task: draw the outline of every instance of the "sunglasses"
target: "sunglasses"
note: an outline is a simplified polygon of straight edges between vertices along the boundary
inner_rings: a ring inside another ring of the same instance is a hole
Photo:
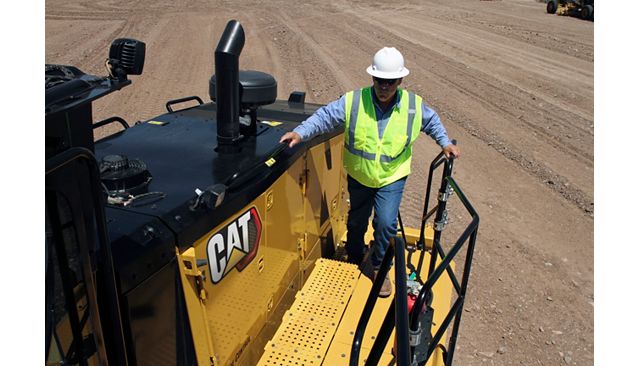
[[[384,79],[376,77],[374,77],[374,81],[378,84],[384,85],[384,84],[388,85],[392,85],[396,83],[399,79],[398,78],[394,79]]]

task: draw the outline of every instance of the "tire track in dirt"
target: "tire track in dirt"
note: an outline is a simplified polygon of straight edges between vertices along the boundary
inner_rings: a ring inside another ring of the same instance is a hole
[[[85,72],[94,73],[98,72],[104,74],[104,59],[106,59],[108,52],[108,46],[112,40],[111,35],[123,26],[123,21],[118,20],[94,22],[98,27],[87,26],[87,23],[94,23],[86,21],[82,22],[68,21],[58,21],[47,24],[47,42],[55,42],[61,44],[60,48],[54,51],[46,51],[46,63],[69,64],[75,65]],[[73,31],[73,35],[64,37],[54,33],[57,32]],[[94,63],[95,55],[101,53],[105,58],[98,63]]]
[[[336,76],[336,81],[341,90],[350,90],[354,88],[356,84],[352,79],[351,76],[344,72],[336,62],[334,56],[327,48],[320,45],[308,31],[298,25],[297,21],[281,10],[278,15],[282,20],[284,25],[297,35],[301,39],[302,43],[309,47],[311,52],[315,54],[321,63],[326,66],[326,69],[330,70],[332,74]]]
[[[524,42],[467,26],[460,26],[456,29],[452,29],[448,26],[435,21],[431,22],[426,26],[417,26],[419,19],[407,14],[407,18],[414,21],[399,25],[399,27],[406,28],[409,34],[422,34],[448,42],[450,47],[464,48],[466,44],[475,44],[472,55],[480,60],[499,61],[510,69],[521,69],[523,65],[527,64],[527,73],[535,73],[539,78],[552,79],[553,84],[568,89],[578,88],[593,94],[593,84],[588,81],[593,79],[593,62],[578,60],[570,56],[561,56],[556,53],[537,46],[533,46]],[[485,67],[484,72],[491,72],[496,65],[490,65],[493,67]],[[569,110],[569,106],[564,104],[563,108]],[[495,73],[494,77],[499,77],[499,73]],[[580,115],[584,118],[592,117]],[[572,69],[566,66],[573,65]]]
[[[423,42],[410,36],[405,33],[401,34],[396,34],[402,40],[406,41],[410,41],[417,46],[421,46]],[[384,17],[380,17],[375,21],[370,21],[370,25],[373,26],[384,20]],[[512,84],[511,87],[521,92],[531,93],[529,91],[520,88]],[[420,32],[422,27],[414,26],[410,28],[412,32]],[[437,52],[437,50],[430,49],[428,54],[420,55],[420,57],[429,56],[433,52]],[[577,116],[571,116],[571,118],[565,119],[565,122],[570,123]],[[398,27],[411,27],[405,24],[411,24],[411,22],[406,22],[402,25],[398,25]],[[575,124],[571,127],[577,127],[581,129],[586,130],[585,128],[580,125],[575,125]],[[466,67],[458,70],[466,72],[472,76],[473,74],[469,71],[464,71]],[[441,63],[441,58],[437,58],[439,59],[434,59],[434,63],[438,61]],[[356,11],[354,13],[355,15],[362,14],[362,12]],[[416,22],[413,24],[421,24],[416,18]],[[592,134],[591,130],[587,130],[588,133]],[[586,115],[587,118],[591,117],[590,115]],[[377,15],[373,15],[370,17],[374,17]],[[428,62],[421,62],[424,64]],[[447,56],[442,55],[443,57]]]
[[[483,18],[480,19],[474,18],[461,21],[460,24],[466,24],[469,26],[484,30],[526,43],[533,44],[544,49],[573,57],[580,60],[590,62],[594,62],[594,50],[593,45],[585,44],[581,39],[569,37],[558,32],[542,32],[538,29],[530,26],[526,27],[521,23],[516,23],[505,21],[501,19]]]
[[[272,61],[275,65],[274,76],[278,82],[279,96],[283,97],[287,91],[300,90],[304,91],[308,94],[306,100],[312,102],[317,102],[318,90],[322,90],[326,86],[314,83],[315,73],[311,72],[308,74],[301,72],[303,63],[312,64],[317,61],[309,60],[310,53],[306,52],[298,37],[275,16],[271,17],[271,24],[263,28],[262,37],[268,45],[267,48]],[[281,67],[279,70],[277,65],[289,65],[286,69]]]
[[[282,85],[287,87],[287,91],[300,90],[307,92],[307,101],[323,103],[329,101],[321,96],[328,95],[336,99],[343,91],[343,87],[340,86],[341,80],[333,77],[334,73],[327,73],[326,70],[338,67],[326,54],[311,36],[303,32],[297,23],[298,19],[287,13],[281,8],[268,6],[264,9],[270,23],[263,28],[264,37],[269,39],[271,49],[276,50],[275,57],[279,63],[288,65],[283,74],[275,76],[281,81]],[[291,9],[286,9],[288,13]]]
[[[48,13],[45,18],[45,20],[50,21],[78,21],[76,22],[85,21],[104,21],[123,20],[130,14],[126,12],[122,12],[118,14],[113,14],[107,13],[101,14],[97,14],[94,12],[88,12],[80,11],[70,12],[64,11],[62,12]]]

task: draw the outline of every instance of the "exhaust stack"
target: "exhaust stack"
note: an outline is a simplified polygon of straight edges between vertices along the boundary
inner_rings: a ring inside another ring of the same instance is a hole
[[[239,111],[240,106],[239,57],[245,42],[244,30],[239,22],[231,19],[228,23],[222,35],[215,51],[215,64],[217,116],[217,130],[218,152],[233,152],[235,143],[242,137],[240,134]]]

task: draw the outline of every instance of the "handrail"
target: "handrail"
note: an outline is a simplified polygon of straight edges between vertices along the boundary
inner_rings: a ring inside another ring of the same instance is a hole
[[[431,161],[428,177],[426,189],[423,213],[421,220],[421,225],[420,236],[418,241],[418,245],[420,249],[424,249],[425,241],[424,232],[428,218],[430,217],[437,208],[437,206],[430,212],[428,212],[429,203],[429,199],[431,195],[431,188],[434,170],[447,160],[444,156],[444,152],[440,152],[432,162]]]
[[[117,122],[126,130],[130,127],[126,121],[122,118],[117,116],[113,116],[95,123],[91,126],[94,131],[96,129],[112,123]]]
[[[420,236],[416,244],[417,249],[421,251],[417,269],[415,271],[419,283],[423,284],[420,274],[421,272],[425,254],[425,229],[427,220],[438,210],[439,205],[436,205],[433,209],[429,210],[429,202],[431,194],[431,189],[434,171],[441,165],[446,162],[445,167],[443,170],[441,185],[445,177],[451,175],[453,171],[453,164],[454,158],[447,158],[442,150],[433,160],[430,165],[425,195],[423,212],[421,222]],[[457,282],[451,271],[449,275],[457,286]],[[457,145],[457,141],[452,139],[452,144]],[[432,262],[430,262],[430,268],[433,268]],[[437,222],[439,219],[433,220]]]
[[[435,248],[437,247],[436,243],[440,243],[443,227],[446,220],[445,214],[446,210],[446,204],[448,192],[448,186],[446,181],[446,177],[450,177],[453,170],[453,158],[443,166],[442,178],[439,191],[438,192],[438,203],[436,213],[434,220],[434,234],[433,245],[431,249],[431,256],[428,269],[428,278],[432,275],[436,262],[437,255],[433,255],[438,251]],[[450,277],[455,277],[450,272]],[[428,201],[428,196],[425,200]]]
[[[428,204],[431,192],[431,181],[433,172],[436,168],[444,163],[441,184],[439,192],[439,200],[448,196],[447,188],[445,184],[445,178],[451,176],[453,169],[454,158],[443,158],[444,154],[440,153],[434,160],[430,166],[429,177],[429,182],[427,185],[427,192],[425,198],[425,203],[424,212],[428,211]],[[421,284],[425,284],[420,277],[425,254],[424,229],[426,220],[436,212],[435,224],[445,220],[444,215],[446,205],[437,205],[427,213],[423,215],[423,222],[422,229],[420,233],[421,237],[418,241],[417,245],[421,250],[417,271],[417,279]],[[455,288],[459,290],[460,286],[452,269],[447,267],[447,273]],[[430,276],[435,265],[436,257],[432,255],[429,264],[428,276]],[[435,225],[434,242],[439,242],[441,230],[438,230],[438,225]],[[433,255],[434,249],[444,258],[444,254],[441,246],[434,245],[431,249]],[[454,145],[457,142],[453,140]]]
[[[407,278],[405,268],[405,258],[404,254],[405,242],[400,238],[393,238],[392,236],[391,241],[394,241],[395,255],[395,308],[396,338],[397,342],[396,353],[397,365],[409,365],[411,361],[409,338],[409,321],[407,291]]]
[[[459,327],[473,257],[479,224],[479,216],[473,207],[452,177],[448,176],[444,179],[441,192],[451,187],[460,200],[472,219],[456,242],[445,256],[440,241],[439,231],[435,232],[433,247],[431,254],[433,264],[436,256],[441,256],[442,262],[436,267],[431,266],[428,279],[422,288],[411,311],[410,322],[410,331],[419,332],[419,319],[420,311],[424,306],[430,291],[446,270],[453,281],[456,278],[450,266],[451,262],[461,249],[468,242],[466,257],[462,277],[462,284],[454,287],[458,296],[455,302],[438,328],[427,349],[426,360],[431,356],[452,321],[454,322],[452,333],[450,339],[445,365],[451,365]],[[440,201],[439,206],[446,206],[446,201]],[[431,333],[431,328],[421,330]]]
[[[421,224],[420,237],[418,241],[418,245],[419,249],[424,249],[425,240],[424,233],[426,223],[429,217],[433,214],[433,210],[429,212],[428,210],[430,194],[431,194],[431,187],[433,175],[434,170],[440,165],[448,159],[444,155],[444,151],[441,151],[434,159],[431,163],[430,166],[427,184],[426,188],[425,199]],[[450,164],[450,174],[453,170],[453,159],[451,159]],[[457,145],[457,140],[451,140],[452,144]],[[444,179],[444,173],[443,176]]]
[[[183,103],[189,101],[194,100],[198,102],[199,104],[195,106],[187,107],[180,110],[179,111],[185,110],[199,106],[203,104],[204,104],[201,98],[197,96],[187,96],[189,97],[185,97],[168,101],[165,105],[166,108],[169,113],[173,113],[175,112],[172,107],[175,104]]]

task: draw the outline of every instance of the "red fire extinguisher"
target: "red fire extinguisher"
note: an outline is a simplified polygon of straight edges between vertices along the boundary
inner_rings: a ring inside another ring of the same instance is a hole
[[[408,314],[411,314],[413,308],[417,299],[418,294],[421,286],[420,287],[414,286],[409,285],[410,282],[414,282],[410,276],[409,278],[408,284],[409,290],[407,296]],[[396,356],[397,344],[397,337],[394,337],[394,344],[392,352],[393,355]],[[422,313],[426,312],[426,304],[424,304],[422,309]]]

